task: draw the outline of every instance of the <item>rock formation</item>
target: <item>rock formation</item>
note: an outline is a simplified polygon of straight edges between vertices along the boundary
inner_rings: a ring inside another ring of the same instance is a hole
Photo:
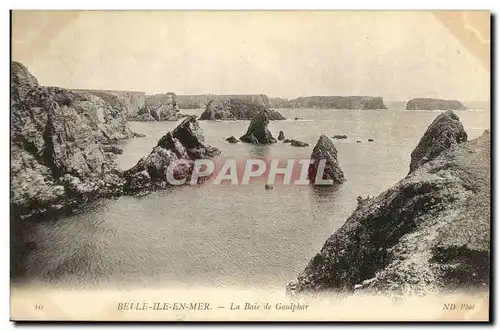
[[[296,281],[288,284],[287,291],[291,294],[324,291],[340,291],[350,293],[354,291],[385,293],[392,295],[422,294],[446,291],[488,288],[490,259],[490,160],[490,134],[486,130],[483,136],[468,142],[453,145],[416,169],[395,185],[378,196],[361,202],[343,226],[327,239],[321,251],[312,259]]]
[[[283,131],[279,131],[278,139],[279,141],[283,141],[285,138],[284,133]]]
[[[323,175],[323,179],[333,181],[333,185],[337,185],[345,182],[344,174],[339,164],[337,156],[337,151],[332,141],[324,134],[319,138],[317,143],[312,152],[311,157],[312,162],[309,166],[308,177],[312,184],[316,186],[316,177],[320,161],[325,160],[326,161]]]
[[[347,139],[347,135],[335,135],[334,134],[333,139]]]
[[[185,116],[180,114],[178,109],[171,103],[161,103],[154,105],[145,105],[139,112],[135,117],[130,118],[130,120],[139,121],[176,121]]]
[[[17,62],[12,62],[11,71],[11,211],[20,217],[26,217],[34,213],[41,213],[84,202],[98,196],[109,196],[119,194],[121,189],[121,179],[113,160],[102,148],[102,144],[111,144],[134,136],[122,112],[113,107],[100,97],[87,93],[72,91],[56,87],[48,87],[40,86],[35,77],[31,75],[25,66]]]
[[[467,135],[457,115],[452,111],[450,110],[439,115],[430,125],[417,146],[411,154],[410,173],[418,167],[432,160],[444,150],[448,149],[453,145],[467,141]]]
[[[192,109],[205,108],[211,100],[216,100],[221,101],[235,99],[252,104],[256,104],[267,108],[271,107],[268,97],[262,94],[234,95],[215,95],[211,94],[195,95],[176,95],[173,93],[169,93],[165,94],[158,94],[151,96],[147,96],[146,103],[150,105],[154,105],[160,103],[164,103],[173,98],[179,109]]]
[[[251,120],[259,113],[267,110],[269,120],[282,120],[287,119],[278,112],[271,109],[267,109],[263,104],[255,103],[250,100],[238,99],[232,99],[222,100],[216,99],[209,102],[206,109],[200,117],[200,120]]]
[[[332,109],[388,109],[384,104],[382,97],[360,96],[310,96],[308,97],[301,97],[291,100],[290,101],[291,107],[296,108],[309,108]]]
[[[448,100],[428,98],[415,98],[408,101],[406,105],[406,110],[466,110],[469,109],[460,102],[456,100]]]
[[[173,131],[169,132],[158,141],[157,145],[148,156],[143,158],[133,167],[122,174],[125,180],[124,190],[127,194],[131,194],[166,187],[172,184],[168,182],[166,174],[169,165],[180,160],[186,161],[187,165],[177,167],[174,173],[174,178],[178,180],[185,178],[189,181],[189,176],[191,173],[196,159],[213,157],[221,153],[218,149],[209,145],[205,142],[203,133],[195,116],[190,116],[177,126]]]
[[[269,121],[268,116],[268,111],[264,110],[259,113],[252,119],[245,135],[239,138],[243,142],[254,144],[263,144],[261,145],[276,143],[277,141],[272,135],[268,128]]]

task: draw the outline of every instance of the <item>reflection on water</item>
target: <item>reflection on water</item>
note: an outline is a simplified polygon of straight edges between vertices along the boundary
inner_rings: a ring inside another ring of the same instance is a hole
[[[179,187],[141,197],[123,197],[91,204],[72,216],[40,222],[17,223],[12,226],[13,230],[13,269],[24,271],[23,281],[80,284],[126,283],[145,284],[160,282],[176,285],[242,286],[246,287],[273,286],[281,288],[298,274],[321,248],[325,240],[341,226],[356,207],[358,196],[376,195],[407,175],[411,152],[430,123],[437,116],[436,112],[368,111],[316,110],[283,110],[283,114],[292,120],[271,122],[268,126],[275,136],[282,129],[286,137],[308,142],[310,147],[298,148],[279,142],[270,146],[255,146],[243,143],[229,144],[222,139],[232,135],[237,137],[246,131],[249,121],[215,122],[201,122],[207,142],[221,149],[225,157],[244,159],[250,157],[307,159],[320,135],[346,134],[348,139],[334,141],[347,182],[335,187],[316,187],[289,185],[275,185],[273,190],[264,190],[265,178],[258,178],[249,185],[207,184],[200,187]],[[122,145],[124,152],[117,160],[123,169],[131,167],[143,156],[148,155],[161,136],[175,127],[178,123],[131,123],[134,131],[149,134],[146,138],[131,140]],[[489,126],[489,112],[458,113],[471,139],[481,135]],[[311,121],[294,121],[293,117],[300,117]]]

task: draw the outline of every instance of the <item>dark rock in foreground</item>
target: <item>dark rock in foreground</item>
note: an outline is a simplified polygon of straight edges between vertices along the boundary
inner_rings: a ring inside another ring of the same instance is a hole
[[[292,294],[325,291],[341,291],[349,293],[356,291],[383,293],[398,295],[435,293],[443,291],[487,289],[489,284],[490,262],[490,157],[490,134],[486,131],[482,136],[472,141],[452,146],[428,162],[418,167],[405,178],[379,196],[362,201],[343,226],[327,239],[321,251],[312,259],[296,281],[287,285],[287,293]]]
[[[320,183],[316,183],[316,177],[320,161],[323,160],[326,162],[324,168],[323,179],[328,180],[333,180],[333,186],[345,182],[344,174],[340,167],[338,160],[337,151],[332,141],[325,135],[321,135],[311,155],[312,162],[309,166],[308,177],[313,185],[317,185]]]
[[[268,116],[268,111],[263,110],[252,119],[245,135],[239,138],[243,142],[254,144],[260,144],[264,145],[269,144],[276,143],[277,141],[272,135],[268,128],[269,121]]]
[[[200,117],[200,120],[252,120],[259,112],[267,111],[268,120],[285,120],[286,118],[276,111],[271,109],[267,109],[264,105],[243,99],[216,99],[209,102],[206,109]]]
[[[410,173],[418,167],[432,160],[444,150],[448,149],[453,145],[467,141],[467,135],[458,117],[454,112],[450,110],[439,115],[431,124],[421,139],[417,146],[411,154]]]
[[[284,133],[283,131],[279,131],[279,134],[277,139],[280,141],[283,141],[285,138]]]
[[[448,100],[429,98],[415,98],[408,101],[406,105],[406,110],[466,110],[469,109],[460,102],[456,100]]]
[[[173,131],[169,132],[159,140],[157,145],[147,157],[143,158],[133,167],[122,174],[125,180],[124,191],[128,194],[132,194],[147,190],[164,188],[170,185],[167,178],[167,170],[170,165],[181,160],[186,162],[185,166],[180,166],[175,169],[174,178],[177,180],[186,179],[188,182],[194,166],[194,160],[213,157],[221,153],[218,149],[209,145],[205,142],[203,133],[195,116],[190,116],[177,126]]]
[[[226,139],[225,140],[230,143],[233,144],[235,144],[239,142],[239,140],[233,136],[230,137]]]
[[[54,87],[46,87],[38,85],[36,78],[30,74],[27,68],[18,62],[12,62],[11,75],[11,211],[19,217],[28,217],[33,214],[39,214],[82,203],[100,197],[120,194],[122,181],[112,157],[104,152],[101,144],[112,144],[124,139],[132,138],[134,134],[130,129],[124,114],[101,98],[91,94]]]

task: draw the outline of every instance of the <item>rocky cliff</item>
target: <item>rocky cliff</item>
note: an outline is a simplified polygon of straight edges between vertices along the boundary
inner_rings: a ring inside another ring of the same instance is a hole
[[[140,110],[144,107],[145,103],[146,96],[144,92],[130,91],[105,90],[83,89],[76,89],[73,91],[88,93],[95,95],[102,98],[106,101],[112,106],[125,112],[125,116],[128,118],[132,118],[136,116]]]
[[[469,109],[460,102],[456,100],[448,100],[428,98],[415,98],[408,101],[406,105],[406,110],[466,110]]]
[[[294,108],[309,108],[332,109],[388,109],[384,104],[382,97],[358,96],[310,96],[308,97],[300,97],[289,101],[290,106]],[[282,107],[286,109],[290,107]]]
[[[33,213],[39,213],[86,201],[97,196],[116,195],[120,190],[120,176],[117,171],[112,157],[103,150],[103,145],[114,143],[135,136],[130,129],[123,113],[101,98],[89,93],[77,92],[55,87],[40,86],[25,66],[17,62],[11,63],[11,210],[18,215],[28,216]]]
[[[258,114],[264,111],[266,111],[269,120],[284,120],[286,118],[276,111],[271,109],[266,108],[263,104],[244,99],[216,99],[209,102],[205,110],[200,117],[200,120],[251,120]]]
[[[438,116],[431,124],[416,147],[411,154],[410,173],[423,164],[432,160],[443,151],[454,145],[467,141],[467,135],[457,115],[453,113],[454,112],[450,110]]]
[[[288,99],[284,98],[269,98],[270,107],[273,108],[291,108],[292,106],[292,105]]]
[[[185,159],[191,167],[195,159],[215,156],[220,153],[217,149],[205,143],[202,131],[195,117],[186,118],[177,128],[162,137],[150,155],[140,160],[136,166],[124,172],[118,170],[111,153],[121,153],[122,149],[109,144],[135,136],[130,130],[123,113],[111,105],[102,98],[90,93],[72,91],[54,87],[40,86],[37,81],[22,64],[13,61],[11,69],[11,185],[10,197],[11,220],[24,219],[33,216],[41,217],[47,213],[64,210],[68,207],[77,206],[98,198],[140,193],[167,186],[164,172],[171,162]],[[185,170],[190,170],[189,165]]]
[[[201,109],[205,108],[208,103],[212,100],[214,99],[214,95],[209,94],[206,94],[202,95],[177,95],[176,100],[177,104],[180,109]]]
[[[489,283],[491,199],[490,172],[490,133],[486,131],[480,138],[452,145],[427,162],[420,165],[398,183],[375,198],[364,199],[343,226],[327,239],[322,249],[309,263],[297,280],[288,284],[287,291],[291,294],[324,291],[341,291],[350,293],[356,291],[383,293],[400,295],[433,293],[441,291],[487,288]],[[441,120],[451,122],[455,120],[452,116],[444,116]]]

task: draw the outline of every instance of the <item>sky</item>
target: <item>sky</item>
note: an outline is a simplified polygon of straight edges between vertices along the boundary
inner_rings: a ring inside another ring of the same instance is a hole
[[[75,12],[52,11],[14,11],[12,15],[12,59],[24,63],[41,84],[73,88],[142,91],[148,94],[172,92],[179,94],[246,94],[261,93],[273,97],[293,98],[311,95],[359,95],[382,96],[386,100],[406,100],[416,97],[429,97],[449,99],[487,101],[490,95],[489,44],[489,13],[470,14],[470,22],[479,22],[483,29],[464,29],[464,24],[454,24],[453,15],[438,16],[430,12],[398,11],[193,11],[84,11]]]

